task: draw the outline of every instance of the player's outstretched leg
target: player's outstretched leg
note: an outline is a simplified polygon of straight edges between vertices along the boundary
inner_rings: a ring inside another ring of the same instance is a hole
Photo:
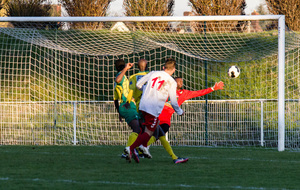
[[[165,149],[169,154],[172,157],[173,161],[175,164],[180,163],[184,163],[188,161],[188,158],[181,158],[175,155],[172,148],[169,143],[166,139],[166,137],[164,136],[160,136],[159,139],[161,143]]]
[[[141,130],[140,128],[139,121],[136,119],[132,119],[134,120],[131,120],[128,124],[131,128],[133,132],[131,133],[130,133],[126,146],[127,147],[131,146],[136,140]],[[127,159],[128,154],[125,153],[125,150],[124,152],[121,157],[121,158],[125,158]]]
[[[136,132],[132,132],[129,136],[128,141],[126,145],[126,147],[127,147],[131,146],[136,139],[137,139],[138,135],[138,133]],[[127,160],[128,155],[124,150],[124,153],[122,153],[121,158],[126,158]]]
[[[150,136],[148,133],[144,132],[145,133],[140,134],[135,142],[128,148],[127,147],[125,148],[127,152],[129,152],[133,154],[131,155],[135,157],[132,157],[137,161],[135,162],[139,162],[139,159],[138,161],[135,159],[138,159],[138,153],[133,151],[135,150],[134,149],[142,144],[146,143],[147,145],[148,140],[149,142]]]

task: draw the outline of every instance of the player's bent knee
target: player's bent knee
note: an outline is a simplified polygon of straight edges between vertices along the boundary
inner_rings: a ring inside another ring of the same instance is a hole
[[[167,124],[162,124],[160,125],[164,133],[167,133],[169,130],[170,126]]]
[[[138,120],[136,119],[135,119],[131,121],[130,120],[129,125],[133,131],[134,132],[138,133],[138,135],[141,131],[140,125]]]

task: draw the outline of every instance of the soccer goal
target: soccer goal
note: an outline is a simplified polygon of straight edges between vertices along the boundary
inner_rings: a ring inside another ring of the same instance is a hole
[[[118,59],[136,63],[141,58],[148,60],[150,71],[161,69],[165,59],[171,57],[175,59],[178,64],[175,76],[181,76],[184,81],[184,88],[190,90],[199,90],[213,86],[215,82],[221,81],[225,82],[225,89],[187,101],[182,106],[186,113],[183,117],[173,116],[171,129],[167,137],[172,145],[209,146],[253,146],[278,147],[279,152],[287,148],[300,149],[300,114],[299,110],[300,86],[300,34],[289,30],[285,25],[285,17],[281,15],[265,15],[263,16],[197,16],[175,17],[0,17],[0,27],[0,144],[68,144],[91,145],[96,144],[125,145],[130,130],[126,123],[119,122],[113,103],[113,89],[115,73],[114,62]],[[227,69],[234,64],[241,70],[238,78],[230,78],[227,74]],[[128,77],[138,71],[137,66],[128,73]]]

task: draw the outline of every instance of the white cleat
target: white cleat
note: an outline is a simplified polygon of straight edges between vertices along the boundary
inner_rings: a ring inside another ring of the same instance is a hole
[[[132,156],[130,152],[130,147],[128,146],[129,147],[125,147],[124,152],[129,156],[126,158],[129,162],[130,164],[131,162],[131,160]]]
[[[140,145],[139,147],[140,151],[144,154],[145,157],[151,159],[152,158],[152,154],[151,156],[150,152],[148,148],[143,146],[144,145]]]

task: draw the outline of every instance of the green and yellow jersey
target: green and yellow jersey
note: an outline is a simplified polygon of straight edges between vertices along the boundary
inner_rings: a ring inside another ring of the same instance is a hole
[[[114,100],[119,100],[121,103],[126,102],[127,97],[129,93],[129,81],[125,75],[124,75],[120,83],[117,84],[115,81],[114,86]],[[118,76],[121,72],[120,72],[116,75]]]
[[[130,102],[130,106],[131,107],[127,108],[124,106],[122,106],[126,103],[127,97],[129,93],[129,81],[125,75],[124,75],[120,83],[114,83],[114,100],[119,100],[120,102],[119,110],[118,110],[121,117],[125,119],[125,121],[129,124],[132,120],[137,119],[139,119],[138,112],[137,114],[136,107],[134,101]],[[116,77],[121,73],[122,72],[119,72]]]
[[[144,72],[139,72],[133,75],[129,78],[129,93],[127,97],[127,102],[131,102],[132,98],[133,98],[136,104],[137,112],[139,108],[140,99],[141,101],[142,91],[138,89],[137,90],[136,84],[138,80],[150,72],[146,71],[142,71]]]

